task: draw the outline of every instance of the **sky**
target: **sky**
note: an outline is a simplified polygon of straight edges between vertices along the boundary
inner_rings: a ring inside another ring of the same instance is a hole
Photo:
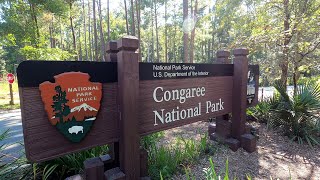
[[[109,0],[110,2],[109,1],[110,7],[110,11],[114,11],[122,7],[123,1],[124,0],[120,1],[122,0]],[[101,3],[104,9],[105,8],[106,10],[107,6],[107,0],[101,0]]]

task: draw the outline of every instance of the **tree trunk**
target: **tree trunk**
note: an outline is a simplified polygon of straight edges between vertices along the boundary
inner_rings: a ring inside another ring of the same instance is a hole
[[[93,22],[94,30],[93,28],[94,32],[94,50],[95,54],[94,58],[96,62],[97,61],[99,60],[98,45],[98,40],[97,29],[96,14],[96,0],[93,0]]]
[[[215,44],[215,40],[216,24],[216,19],[217,15],[216,14],[215,6],[214,4],[211,10],[211,6],[210,9],[210,14],[213,10],[215,14],[214,17],[213,21],[211,22],[212,24],[212,37],[211,44],[212,42],[211,46],[212,52],[211,59],[214,59],[215,57],[215,53],[214,55],[213,51],[217,50],[213,48],[216,47]]]
[[[59,16],[60,30],[60,44],[59,44],[61,49],[64,49],[63,43],[63,39],[62,26],[61,19]]]
[[[53,15],[52,17],[49,28],[50,40],[50,48],[54,48],[53,39]]]
[[[135,36],[135,22],[134,11],[135,13],[134,9],[134,5],[133,0],[129,1],[131,2],[131,9],[132,23],[131,25],[132,35]]]
[[[71,14],[72,8],[72,2],[69,3],[70,12],[69,19],[70,19],[70,23],[72,34],[73,44],[73,48],[74,52],[78,53],[77,52],[76,39],[76,37],[73,23],[73,19]],[[78,57],[75,58],[78,60]]]
[[[155,57],[154,54],[154,26],[153,11],[153,5],[152,3],[151,15],[151,32],[152,30],[151,35],[151,62],[154,62]]]
[[[129,31],[128,18],[127,7],[126,0],[124,0],[125,10],[126,26],[127,34],[128,35],[129,35]]]
[[[183,39],[183,52],[184,56],[183,56],[184,58],[183,59],[185,63],[188,62],[189,62],[188,55],[188,33],[184,32]],[[183,20],[186,20],[188,16],[188,0],[183,0]]]
[[[106,56],[105,46],[105,42],[103,30],[102,17],[102,13],[101,0],[99,0],[99,4],[98,8],[99,14],[99,19],[100,29],[99,27],[100,33],[101,49],[101,57],[102,61],[106,61],[107,57]]]
[[[156,47],[157,57],[156,62],[160,62],[159,47],[159,42],[158,29],[157,14],[157,0],[155,0],[155,5],[154,3],[155,9],[154,7],[155,19],[156,37]]]
[[[295,56],[294,54],[293,69],[293,85],[294,87],[293,91],[295,96],[297,92],[297,82],[298,80],[300,75],[299,70],[298,70],[300,66],[300,62],[302,61],[303,57],[303,56],[299,54],[299,47],[298,43],[299,43],[301,39],[300,40],[301,36],[301,32],[298,30],[296,35],[296,39],[294,48],[294,52]]]
[[[37,16],[36,9],[36,5],[33,3],[29,2],[31,14],[32,19],[33,19],[36,30],[35,40],[35,44],[34,44],[37,48],[38,46],[40,36],[40,32],[39,29]]]
[[[84,22],[84,26],[83,30],[84,36],[84,42],[85,54],[86,56],[85,55],[86,60],[85,58],[86,62],[88,60],[88,56],[87,41],[86,26],[86,20],[85,5],[84,0],[82,2],[82,7],[83,11],[82,15],[83,13]]]
[[[194,49],[195,33],[195,26],[193,30],[192,31],[191,36],[191,40],[190,55],[190,63],[193,63],[194,59]],[[198,2],[199,1],[195,0],[195,6],[193,14],[193,18],[195,22],[196,21],[197,11]]]
[[[168,38],[167,23],[167,0],[165,0],[165,62],[168,63]]]
[[[89,53],[90,61],[93,61],[92,47],[91,32],[92,28],[91,27],[91,18],[90,14],[91,10],[90,5],[90,0],[88,0],[88,33],[89,49]]]
[[[174,24],[174,28],[173,43],[173,54],[174,62],[177,63],[177,56],[176,41],[177,29],[177,25],[174,23],[173,26]],[[174,4],[174,21],[176,20],[176,4]]]
[[[139,47],[138,51],[139,55],[139,60],[141,63],[141,44],[140,29],[140,0],[136,0],[135,2],[136,6],[136,11],[137,25],[138,37],[139,43]]]
[[[211,56],[212,51],[211,48],[211,42],[209,38],[208,41],[208,56],[207,56],[209,64],[210,63],[212,63]]]
[[[282,86],[286,88],[287,86],[288,67],[289,57],[289,45],[291,37],[289,36],[291,36],[289,32],[290,28],[290,19],[289,4],[289,0],[283,0],[284,12],[284,27],[283,31],[284,35],[283,52],[283,57],[281,63],[280,61],[281,75],[281,82]]]
[[[108,18],[107,22],[108,30],[107,28],[108,32],[108,43],[111,39],[110,38],[110,5],[109,7],[110,3],[109,5],[109,0],[107,0],[107,18]]]
[[[79,42],[79,61],[83,61],[82,55],[82,51],[81,40],[81,28],[79,25],[79,36],[78,40]]]

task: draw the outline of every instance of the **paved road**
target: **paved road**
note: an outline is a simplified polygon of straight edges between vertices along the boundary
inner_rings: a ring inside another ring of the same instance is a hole
[[[7,146],[5,150],[6,151],[0,152],[1,153],[9,155],[5,159],[5,160],[9,160],[23,155],[23,151],[24,149],[22,145],[23,141],[22,125],[21,120],[21,114],[20,110],[13,110],[11,111],[6,111],[0,112],[0,132],[2,132],[8,129],[10,129],[9,133],[9,137],[5,140],[0,142],[0,145],[4,144],[8,145]]]

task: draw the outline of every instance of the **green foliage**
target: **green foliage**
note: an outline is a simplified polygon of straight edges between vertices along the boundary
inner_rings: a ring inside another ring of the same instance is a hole
[[[7,144],[3,142],[8,139],[10,130],[9,129],[3,132],[0,132],[0,179],[25,179],[26,176],[23,174],[26,172],[24,168],[26,162],[24,158],[14,158],[13,160],[9,160],[7,154],[3,152],[9,145],[14,145],[12,144]]]
[[[253,116],[256,119],[260,122],[265,123],[269,120],[270,116],[270,100],[268,99],[266,100],[264,100],[258,103],[256,106],[248,108],[247,111],[247,115]]]
[[[158,132],[157,132],[141,138],[141,143],[140,141],[141,146],[145,149],[149,149],[156,145],[157,142],[164,136],[164,132],[162,131]]]
[[[185,166],[184,170],[185,168],[185,172],[186,178],[188,180],[194,180],[197,178],[193,175],[192,174],[190,168],[186,168]]]
[[[153,135],[146,136],[143,141],[146,142],[146,138],[148,143],[141,143],[149,146],[143,146],[147,149],[149,157],[148,158],[149,174],[152,178],[159,179],[163,178],[164,179],[170,178],[173,174],[182,169],[183,165],[192,164],[196,162],[199,158],[201,154],[208,153],[212,150],[211,152],[214,152],[213,148],[208,143],[208,136],[204,134],[199,142],[193,139],[187,139],[180,137],[176,139],[176,143],[169,147],[163,146],[158,147],[157,142],[159,138],[159,134],[151,134]]]
[[[95,52],[94,44],[96,40],[99,50],[102,42],[110,39],[115,40],[127,34],[138,36],[137,17],[136,13],[138,12],[139,18],[142,60],[151,62],[157,60],[164,62],[167,56],[167,62],[183,62],[183,53],[184,49],[182,28],[183,20],[183,3],[171,0],[141,1],[133,19],[129,2],[127,6],[127,19],[123,6],[114,7],[117,2],[110,2],[110,13],[107,15],[107,3],[102,3],[102,12],[97,12],[96,20],[92,19],[92,0],[87,1],[65,0],[36,1],[6,0],[0,2],[1,11],[0,34],[0,42],[5,52],[1,56],[5,62],[7,71],[13,71],[15,65],[26,59],[57,60],[88,59],[92,60]],[[221,48],[229,50],[239,47],[248,47],[250,51],[250,64],[260,64],[261,84],[267,86],[273,83],[280,75],[279,61],[283,60],[284,39],[289,39],[288,50],[289,63],[288,76],[296,71],[307,76],[320,75],[319,66],[317,66],[320,53],[319,49],[318,24],[320,15],[319,0],[311,0],[307,2],[296,0],[291,0],[289,4],[289,30],[285,31],[283,26],[285,13],[283,6],[284,1],[272,1],[268,4],[264,1],[240,0],[229,0],[221,1],[204,0],[200,1],[189,1],[187,6],[194,10],[197,5],[197,12],[193,11],[195,14],[188,13],[195,18],[194,44],[191,44],[193,38],[190,32],[188,48],[194,52],[188,55],[194,54],[194,62],[201,63],[213,62],[216,58],[214,53]],[[94,33],[93,20],[97,25],[98,32],[102,26],[102,34],[100,38],[100,31],[97,39],[92,39]],[[126,32],[126,22],[129,26],[129,32]],[[135,20],[135,27],[132,27],[132,20]],[[132,28],[136,28],[134,35]],[[110,36],[106,37],[110,29]],[[156,19],[158,23],[155,28]]]
[[[31,166],[28,168],[33,170],[29,171],[28,171],[24,174],[28,177],[32,177],[36,179],[40,178],[44,180],[49,179],[65,179],[65,178],[79,173],[83,173],[83,163],[86,159],[100,156],[101,155],[107,154],[109,150],[107,146],[100,146],[94,148],[76,153],[71,154],[52,160],[37,164],[33,164],[31,168]]]
[[[299,78],[298,82],[297,83],[298,85],[302,85],[308,83],[320,84],[320,76],[316,76],[312,77],[311,78],[309,77],[305,77]]]
[[[221,180],[221,179],[225,180],[229,180],[231,175],[229,173],[229,163],[228,159],[226,160],[224,173],[222,172],[220,172],[220,173],[216,171],[215,166],[211,157],[209,160],[210,166],[206,169],[203,170],[204,176],[206,180]],[[184,167],[186,178],[188,180],[193,180],[197,178],[193,175],[191,170],[189,169],[191,168]],[[236,176],[233,177],[234,180],[241,179],[251,180],[254,179],[250,174],[245,174],[245,178],[241,178]],[[290,180],[292,179],[290,170],[289,169],[289,174]],[[271,180],[274,178],[270,177],[270,180]]]
[[[15,103],[14,105],[6,104],[0,104],[0,110],[13,110],[21,108],[20,107],[20,103]]]
[[[319,144],[320,142],[318,134],[320,133],[320,119],[316,115],[320,110],[320,84],[307,83],[298,87],[296,94],[291,97],[287,94],[286,89],[280,83],[276,83],[275,87],[278,92],[273,98],[270,102],[270,107],[271,117],[268,123],[270,127],[281,129],[286,136],[299,143],[307,142],[311,146],[315,144]]]
[[[210,167],[208,169],[204,170],[204,173],[207,180],[218,180],[222,179],[222,175],[217,173],[215,169],[214,163],[213,162],[211,158],[209,159],[210,163]],[[225,171],[223,175],[223,179],[225,180],[229,180],[229,164],[228,159],[226,160]]]
[[[67,51],[62,50],[58,48],[37,48],[30,46],[25,46],[19,50],[19,53],[23,56],[28,60],[70,60],[75,57],[75,55],[70,53]]]

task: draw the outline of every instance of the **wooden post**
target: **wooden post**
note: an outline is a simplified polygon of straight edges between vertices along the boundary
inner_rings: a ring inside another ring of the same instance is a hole
[[[120,117],[120,168],[124,173],[127,179],[140,179],[140,157],[139,140],[140,138],[138,132],[138,107],[139,85],[139,70],[138,53],[135,53],[139,46],[139,40],[135,37],[125,37],[118,40],[117,45],[119,51],[117,55],[118,65],[118,86]]]
[[[229,58],[230,54],[230,52],[225,50],[219,50],[216,55],[217,55],[217,63],[220,64],[230,64],[231,62]]]
[[[119,51],[117,45],[117,41],[109,41],[107,44],[106,50],[107,54],[107,58],[106,61],[109,62],[117,62],[117,54]],[[115,167],[119,166],[119,142],[117,142],[109,144],[110,151],[110,155],[113,160],[113,163],[106,166],[105,165],[105,169],[111,169],[108,167]]]
[[[84,161],[84,163],[85,175],[86,179],[103,180],[104,180],[104,164],[100,158],[99,157],[95,157],[95,158],[88,159]]]
[[[119,51],[117,45],[117,41],[110,41],[107,45],[106,51],[107,53],[107,57],[106,61],[109,62],[117,62],[117,54]]]
[[[229,59],[230,55],[230,52],[225,50],[219,50],[217,53],[217,62],[220,64],[230,64],[231,62],[230,57]],[[222,118],[224,120],[229,120],[229,114],[225,114],[227,115],[223,115],[222,117],[218,117],[218,118]]]
[[[216,118],[216,124],[209,124],[208,131],[209,135],[211,140],[221,140],[225,139],[229,137],[231,133],[231,123],[227,120],[229,120],[229,114],[225,114]],[[230,52],[225,50],[220,50],[216,53],[217,59],[217,64],[229,64],[230,62],[230,58],[229,60],[230,54]]]
[[[231,133],[232,137],[236,139],[241,140],[241,135],[245,134],[246,113],[247,103],[246,96],[247,98],[247,82],[248,76],[247,78],[248,68],[248,60],[247,56],[249,53],[248,49],[236,49],[233,51],[234,57],[234,72],[233,91],[233,95],[232,122],[231,127],[232,131]]]
[[[14,105],[13,91],[13,88],[11,83],[9,83],[10,95],[11,100],[10,101],[10,105]]]

